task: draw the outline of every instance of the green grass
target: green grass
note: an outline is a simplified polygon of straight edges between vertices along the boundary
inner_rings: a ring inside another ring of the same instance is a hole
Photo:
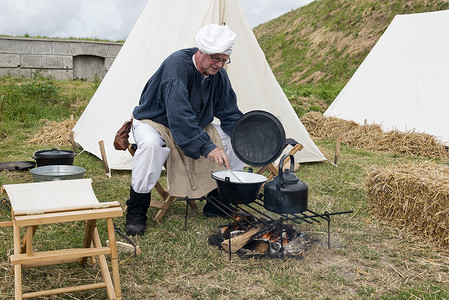
[[[10,35],[0,34],[0,37],[17,37],[34,38],[53,39],[57,39],[74,40],[93,41],[107,42],[124,43],[124,40],[110,41],[112,40],[96,38],[88,37],[67,37],[63,38],[59,37],[52,37],[37,35],[31,35],[28,33],[23,33],[25,34],[13,35],[15,36]]]
[[[64,112],[68,112],[69,103],[63,98],[59,97],[59,89],[54,83],[54,79],[44,77],[37,73],[31,80],[24,81],[19,78],[17,79],[12,78],[4,88],[5,93],[2,98],[2,117],[5,121],[14,123],[21,122],[27,128],[32,127],[36,118],[44,118],[48,113],[52,117],[56,115],[63,117]]]
[[[44,120],[60,121],[69,119],[72,114],[75,119],[78,119],[98,86],[99,82],[93,83],[78,81],[58,81],[40,74],[36,73],[33,78],[29,79],[21,77],[13,77],[7,76],[1,77],[0,84],[0,141],[4,146],[0,148],[0,156],[2,161],[21,160],[29,160],[34,150],[30,153],[29,145],[27,145],[28,140],[36,134],[42,126],[40,120]]]
[[[159,224],[152,221],[157,211],[149,210],[148,230],[144,236],[132,238],[142,249],[142,254],[136,257],[126,253],[119,253],[121,283],[124,299],[384,299],[444,299],[448,297],[449,267],[449,250],[434,247],[418,234],[404,232],[370,214],[363,182],[372,168],[408,162],[423,162],[429,158],[367,151],[342,144],[337,167],[325,162],[302,164],[297,176],[309,185],[309,208],[319,213],[353,210],[352,214],[333,216],[331,224],[331,250],[327,249],[327,223],[294,225],[296,229],[304,232],[316,241],[302,260],[290,259],[244,259],[234,255],[230,262],[227,254],[208,244],[207,238],[218,230],[218,226],[227,223],[225,219],[208,219],[197,211],[189,211],[186,231],[184,227],[185,202],[175,201]],[[42,77],[32,79],[0,77],[0,96],[6,104],[0,119],[0,162],[20,160],[29,160],[34,151],[51,145],[30,143],[31,138],[42,128],[41,118],[60,122],[73,115],[77,119],[95,91],[96,84],[77,81],[57,81]],[[111,178],[106,177],[102,161],[84,151],[75,158],[74,164],[86,168],[85,178],[92,178],[94,191],[100,201],[119,201],[124,208],[129,192],[131,172],[113,170]],[[23,274],[25,289],[54,287],[73,282],[96,279],[99,269],[89,265],[83,269],[74,264],[50,267],[26,269]],[[79,244],[82,238],[82,223],[73,225],[43,226],[36,233],[37,249],[51,249],[61,246]],[[0,299],[12,299],[14,287],[8,257],[13,251],[11,228],[0,228]],[[33,114],[21,113],[27,121],[5,112],[17,110],[11,98],[28,97],[22,86],[38,95],[29,100],[36,106],[43,106]],[[30,171],[1,171],[0,184],[32,182]],[[51,299],[107,299],[104,290],[97,290],[60,296]],[[315,140],[322,153],[332,160],[337,141],[330,139]],[[99,221],[99,230],[102,240],[106,240],[105,222]],[[10,220],[9,211],[1,209],[0,221]],[[114,224],[123,230],[125,221],[124,217],[115,219]],[[205,203],[197,202],[200,210]],[[153,199],[161,198],[154,192]],[[63,148],[71,149],[68,142]],[[117,240],[127,242],[118,235]]]

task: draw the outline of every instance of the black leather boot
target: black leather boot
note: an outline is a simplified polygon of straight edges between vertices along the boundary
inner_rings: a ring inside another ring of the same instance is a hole
[[[130,198],[126,201],[127,207],[126,218],[125,231],[127,235],[131,235],[133,236],[137,234],[142,235],[144,234],[146,227],[146,222],[147,218],[146,214],[151,200],[151,191],[148,193],[136,193],[131,186],[130,191]]]
[[[227,201],[219,197],[218,189],[216,188],[207,194],[207,199],[208,199],[204,207],[203,208],[203,215],[207,217],[216,217],[220,216],[223,217],[227,217],[228,215],[213,204],[211,202],[215,203],[217,205],[224,210],[229,214],[232,214],[234,211],[234,207]]]

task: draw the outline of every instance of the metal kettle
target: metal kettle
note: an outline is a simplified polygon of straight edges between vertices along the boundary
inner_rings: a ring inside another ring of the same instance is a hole
[[[301,213],[307,209],[308,199],[308,188],[307,184],[301,181],[294,173],[294,158],[292,154],[285,154],[281,159],[279,163],[279,174],[273,180],[266,183],[264,187],[264,208],[270,211],[282,214],[288,214]],[[290,157],[290,169],[282,171],[282,168],[284,161],[287,157]]]

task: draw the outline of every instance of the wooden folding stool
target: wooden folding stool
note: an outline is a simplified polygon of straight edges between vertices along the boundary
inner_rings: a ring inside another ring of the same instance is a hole
[[[122,216],[123,212],[117,201],[100,203],[93,192],[90,179],[68,180],[5,185],[3,187],[7,193],[11,203],[12,221],[4,223],[13,227],[14,245],[14,254],[10,257],[14,272],[15,282],[15,299],[24,299],[101,288],[106,288],[108,299],[122,299],[119,274],[117,249],[113,222],[113,218]],[[80,262],[83,267],[89,257],[96,257],[101,273],[103,281],[95,283],[24,293],[22,291],[22,267],[35,267],[76,262]],[[36,252],[33,248],[33,239],[39,225],[71,222],[84,221],[86,229],[83,246],[79,248],[63,249]],[[96,223],[100,219],[106,219],[109,243],[109,247],[103,247],[97,230]],[[111,255],[112,279],[107,263],[105,255]],[[19,235],[22,227],[27,228],[22,240]]]

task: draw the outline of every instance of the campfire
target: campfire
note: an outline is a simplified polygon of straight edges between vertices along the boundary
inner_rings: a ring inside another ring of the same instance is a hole
[[[283,257],[302,258],[303,253],[306,252],[312,241],[305,234],[298,231],[290,224],[283,222],[261,218],[256,219],[251,215],[239,212],[232,217],[239,222],[221,226],[217,233],[209,237],[208,242],[212,245],[217,246],[224,251],[230,254],[235,253],[242,257],[270,257],[274,258]]]

